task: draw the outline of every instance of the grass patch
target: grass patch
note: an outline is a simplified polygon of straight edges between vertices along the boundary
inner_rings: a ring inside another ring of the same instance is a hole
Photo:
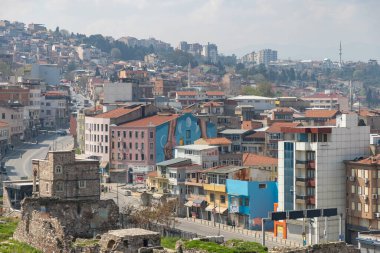
[[[176,242],[182,238],[176,237],[162,237],[161,240],[161,246],[165,248],[171,249],[175,249]]]
[[[99,240],[97,239],[91,239],[77,238],[73,244],[74,247],[82,247],[95,246],[99,244]]]
[[[224,245],[220,245],[216,243],[212,242],[206,242],[198,240],[194,240],[192,241],[188,241],[184,243],[185,249],[197,249],[204,250],[210,253],[267,253],[268,249],[260,244],[259,243],[240,240],[231,240],[227,241]]]
[[[5,253],[42,253],[42,252],[24,243],[19,242],[14,240],[8,240],[10,241],[2,242],[0,244],[0,252]]]
[[[42,252],[24,243],[11,239],[16,228],[19,220],[15,218],[4,217],[0,217],[0,252],[3,253],[40,253]]]
[[[234,240],[228,240],[225,244],[226,246],[231,248],[235,250],[235,252],[240,253],[250,253],[254,252],[259,253],[263,253],[268,252],[268,248],[263,246],[260,244],[259,243],[246,241],[233,239]]]
[[[232,249],[218,244],[213,242],[206,242],[198,240],[191,240],[193,241],[188,241],[184,243],[185,248],[188,249],[199,249],[204,250],[211,253],[234,253],[236,252]]]

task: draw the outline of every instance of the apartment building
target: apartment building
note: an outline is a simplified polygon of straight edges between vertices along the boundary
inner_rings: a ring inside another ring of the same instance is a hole
[[[14,145],[21,142],[24,138],[24,133],[26,125],[24,119],[24,109],[22,105],[14,102],[14,103],[0,105],[0,120],[7,123],[9,126],[9,131],[10,129],[9,135],[10,145]]]
[[[5,154],[8,149],[9,140],[10,136],[10,130],[8,122],[0,121],[0,158],[3,158]]]
[[[347,217],[346,221],[347,227],[347,241],[354,244],[358,244],[356,240],[360,232],[380,230],[380,199],[380,173],[380,155],[379,154],[364,158],[362,157],[357,157],[345,162],[346,166],[346,213]]]
[[[192,163],[202,165],[203,168],[209,168],[213,167],[218,166],[219,162],[219,154],[218,147],[216,146],[206,145],[202,145],[190,144],[192,145],[177,146],[175,149],[175,157],[178,158],[184,158],[191,159]]]
[[[331,93],[328,91],[324,92],[326,93],[317,93],[313,95],[302,97],[301,99],[305,101],[310,102],[310,106],[311,108],[320,109],[326,109],[335,110],[348,111],[349,109],[349,104],[348,97],[340,95],[341,94]]]
[[[343,161],[358,157],[369,155],[369,126],[359,126],[357,113],[339,115],[335,126],[307,126],[283,127],[284,140],[279,142],[279,164],[278,168],[279,198],[278,210],[299,210],[319,208],[338,208],[338,213],[342,215],[342,223],[344,224],[346,219],[346,170]],[[326,233],[328,241],[335,241],[343,236],[344,226],[339,228],[339,217],[329,217],[329,225]],[[311,225],[312,236],[307,238],[310,243],[319,243],[324,236],[324,220],[317,217]],[[296,220],[287,222],[287,235],[295,240],[301,240],[303,222]]]
[[[69,118],[68,99],[69,99],[68,95],[63,92],[59,91],[49,91],[41,95],[43,96],[40,98],[41,104],[41,110],[40,115],[41,127],[53,129],[58,129],[67,127],[69,124]]]
[[[268,65],[270,62],[277,61],[277,52],[276,50],[268,49],[264,49],[259,51],[254,55],[256,64],[261,64]]]

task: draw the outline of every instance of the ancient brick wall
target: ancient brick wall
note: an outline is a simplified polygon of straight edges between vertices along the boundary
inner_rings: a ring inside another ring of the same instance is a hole
[[[118,207],[113,200],[102,200],[98,201],[92,200],[65,200],[53,198],[27,198],[23,200],[21,213],[22,213],[21,220],[14,234],[15,239],[29,244],[45,252],[68,252],[70,244],[73,238],[91,238],[98,234],[101,234],[111,229],[116,229],[118,221],[119,215]]]

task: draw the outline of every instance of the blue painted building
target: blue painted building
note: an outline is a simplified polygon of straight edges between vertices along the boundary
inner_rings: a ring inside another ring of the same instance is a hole
[[[261,218],[265,218],[268,217],[268,212],[273,211],[274,203],[278,203],[278,187],[277,182],[271,181],[265,181],[261,182],[257,181],[246,181],[227,179],[226,181],[226,185],[228,197],[228,208],[231,220],[234,221],[236,226],[253,229],[261,229]],[[267,223],[266,229],[269,229],[273,228],[273,223]]]
[[[179,116],[176,119],[157,126],[155,135],[156,139],[156,162],[160,162],[174,158],[172,155],[171,157],[167,154],[165,154],[165,147],[169,141],[172,145],[172,148],[179,145],[186,145],[193,144],[195,140],[196,140],[202,137],[212,138],[217,136],[217,132],[215,124],[208,122],[203,122],[192,114],[190,113],[186,113]]]

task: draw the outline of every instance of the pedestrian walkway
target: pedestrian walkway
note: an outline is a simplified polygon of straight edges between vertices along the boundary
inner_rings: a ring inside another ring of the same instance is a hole
[[[252,237],[256,241],[261,243],[262,239],[262,232],[260,231],[244,229],[239,227],[232,228],[234,227],[225,224],[215,223],[215,227],[213,221],[204,220],[200,219],[186,218],[176,218],[181,223],[187,223],[198,224],[210,227],[211,228],[216,228],[216,229],[220,227],[221,232],[226,231],[230,233],[235,233],[241,235]],[[293,240],[283,239],[279,237],[275,237],[272,231],[265,231],[265,238],[266,242],[281,246],[302,247],[302,243]]]

